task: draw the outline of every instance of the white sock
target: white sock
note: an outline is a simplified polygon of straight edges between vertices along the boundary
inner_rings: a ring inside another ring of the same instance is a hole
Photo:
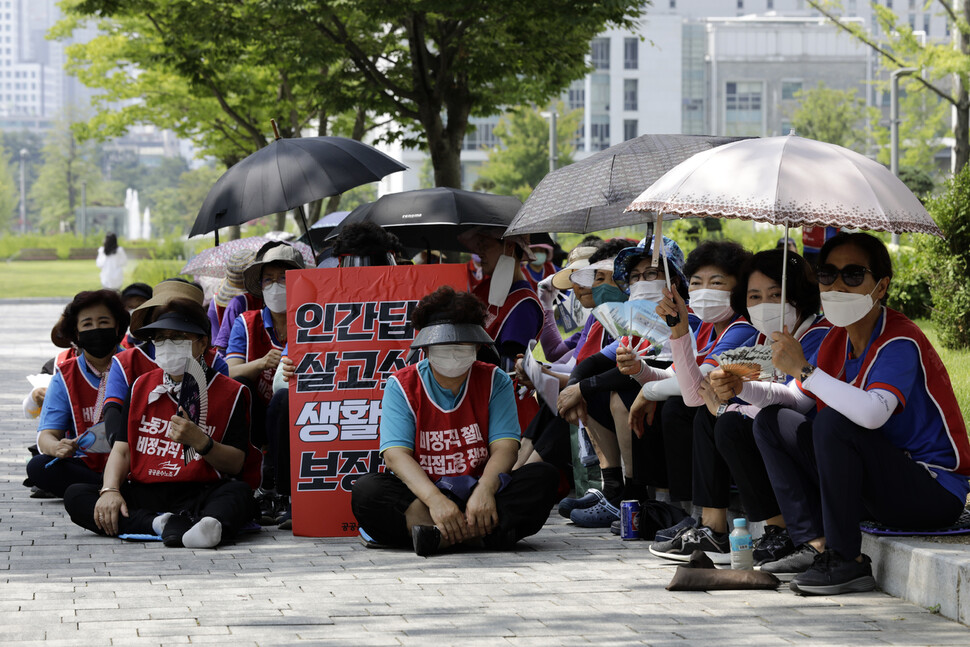
[[[155,517],[152,522],[152,528],[155,534],[161,536],[163,532],[165,526],[171,517],[173,513],[169,513],[171,512],[161,514]]]
[[[657,490],[655,494],[655,500],[662,502],[670,502],[670,498],[669,491],[665,490]]]
[[[212,517],[204,517],[183,534],[182,541],[185,548],[212,548],[216,546],[220,543],[222,536],[222,524],[216,519]]]

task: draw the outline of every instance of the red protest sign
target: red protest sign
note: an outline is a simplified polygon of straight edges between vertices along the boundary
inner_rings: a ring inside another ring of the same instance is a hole
[[[302,536],[350,536],[358,534],[350,503],[352,483],[362,474],[383,469],[379,453],[380,404],[386,380],[393,372],[405,366],[414,333],[410,325],[411,313],[419,300],[442,285],[449,285],[458,290],[467,290],[468,276],[465,265],[423,265],[413,266],[313,269],[287,272],[288,354],[297,368],[296,378],[290,381],[289,392],[293,533]]]

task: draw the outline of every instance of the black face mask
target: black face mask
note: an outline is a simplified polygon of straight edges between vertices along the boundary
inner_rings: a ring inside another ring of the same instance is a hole
[[[117,330],[113,328],[97,328],[78,332],[78,346],[95,358],[103,358],[111,355],[117,346],[118,342],[118,337]]]

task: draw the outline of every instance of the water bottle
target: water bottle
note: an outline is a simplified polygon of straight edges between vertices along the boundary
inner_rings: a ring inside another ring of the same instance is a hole
[[[730,534],[731,568],[738,570],[753,570],[753,558],[752,539],[747,526],[747,522],[745,518],[734,518],[734,529]]]

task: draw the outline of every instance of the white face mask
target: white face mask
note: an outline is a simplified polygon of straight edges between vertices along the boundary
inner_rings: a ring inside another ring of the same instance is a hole
[[[666,286],[666,282],[663,278],[654,280],[641,280],[630,285],[630,300],[647,300],[658,303],[663,299],[663,295],[662,291]]]
[[[705,323],[718,323],[730,318],[735,314],[730,304],[731,292],[717,289],[696,289],[691,291],[689,304],[694,313]]]
[[[431,367],[444,376],[452,378],[461,376],[467,372],[475,361],[477,356],[477,349],[475,345],[461,344],[444,344],[429,346],[426,351]]]
[[[547,254],[544,252],[534,252],[535,260],[530,264],[535,265],[541,266],[546,262],[547,258]]]
[[[155,363],[169,375],[175,377],[180,376],[184,373],[186,360],[193,360],[192,345],[192,340],[162,340],[155,343]]]
[[[846,327],[858,321],[867,315],[875,305],[871,294],[878,289],[878,285],[868,294],[863,294],[833,291],[820,292],[822,308],[826,318],[836,327]]]
[[[488,303],[493,306],[502,306],[505,302],[512,284],[517,263],[514,257],[503,254],[497,262],[491,276],[488,298]]]
[[[265,305],[269,308],[271,312],[278,313],[286,312],[286,286],[274,283],[263,289],[262,295]]]
[[[780,303],[761,303],[756,305],[748,307],[749,321],[759,332],[770,338],[772,333],[782,331],[780,324],[782,307]],[[789,303],[785,309],[785,317],[784,324],[791,334],[795,333],[799,315],[795,308]]]

